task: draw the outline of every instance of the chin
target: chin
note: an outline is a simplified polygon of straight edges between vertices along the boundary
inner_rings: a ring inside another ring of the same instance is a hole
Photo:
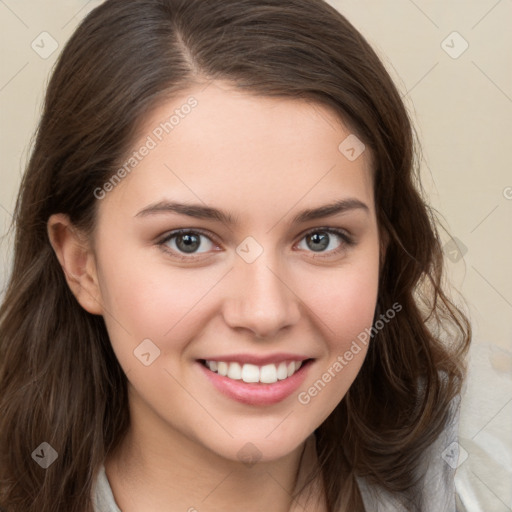
[[[279,427],[273,432],[269,430],[262,434],[261,430],[252,432],[248,431],[242,435],[233,435],[233,438],[226,436],[213,443],[211,438],[205,445],[213,452],[227,460],[234,462],[241,462],[248,466],[251,466],[259,462],[270,462],[280,459],[289,455],[300,447],[312,433],[302,430],[292,431],[288,428],[285,432],[278,432]]]

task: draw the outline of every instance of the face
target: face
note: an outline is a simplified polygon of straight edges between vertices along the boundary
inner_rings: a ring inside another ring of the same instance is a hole
[[[132,419],[142,418],[149,436],[165,435],[231,460],[252,458],[271,461],[293,451],[320,425],[342,399],[362,366],[367,347],[361,343],[354,349],[356,337],[372,324],[377,298],[379,267],[379,238],[374,206],[369,149],[354,159],[361,147],[344,141],[351,133],[329,109],[301,100],[264,98],[237,91],[224,83],[214,82],[160,105],[145,122],[140,140],[134,145],[133,167],[96,193],[99,198],[94,242],[95,267],[104,318],[115,354],[128,377]],[[337,208],[321,211],[317,209],[337,203]]]

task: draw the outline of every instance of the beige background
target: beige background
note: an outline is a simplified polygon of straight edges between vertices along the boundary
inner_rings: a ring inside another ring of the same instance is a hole
[[[405,0],[330,0],[358,28],[381,56],[403,95],[418,130],[423,149],[422,174],[432,204],[440,213],[457,245],[444,233],[447,266],[453,283],[467,300],[473,323],[475,337],[471,355],[470,375],[463,401],[460,434],[460,452],[457,486],[468,512],[498,512],[512,510],[512,272],[512,178],[510,153],[512,129],[512,0],[447,1]],[[29,154],[31,138],[39,116],[46,82],[57,55],[78,23],[100,1],[68,0],[38,2],[25,0],[0,0],[0,32],[2,40],[0,79],[1,138],[0,199],[0,226],[4,234],[9,224],[20,177]],[[30,46],[45,30],[58,42],[58,49],[45,60]],[[0,289],[4,289],[10,261],[10,237],[3,237],[0,255]]]

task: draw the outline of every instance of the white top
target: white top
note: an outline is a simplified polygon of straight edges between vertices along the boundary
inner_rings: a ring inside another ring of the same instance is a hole
[[[95,487],[93,489],[93,496],[94,512],[121,512],[115,501],[112,491],[107,478],[104,465],[102,465],[98,474]]]
[[[456,507],[454,478],[457,465],[458,452],[457,435],[459,413],[458,407],[453,412],[452,419],[440,436],[423,455],[419,471],[422,483],[415,497],[415,504],[402,505],[398,499],[386,491],[369,485],[361,478],[357,479],[367,512],[458,512],[462,510]],[[92,493],[95,512],[122,512],[116,503],[103,464],[98,474]],[[307,441],[308,454],[305,458],[316,457],[315,439],[313,433]]]

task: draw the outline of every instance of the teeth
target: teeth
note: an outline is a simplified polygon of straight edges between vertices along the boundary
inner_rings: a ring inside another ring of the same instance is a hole
[[[250,364],[244,364],[241,374],[241,378],[244,382],[249,383],[254,383],[259,382],[260,376],[260,370],[258,366]]]
[[[302,365],[302,361],[298,361],[282,362],[278,364],[268,364],[260,367],[252,364],[247,364],[241,365],[237,362],[233,362],[213,361],[207,360],[206,365],[210,370],[217,373],[222,376],[226,376],[231,379],[236,380],[241,380],[247,383],[259,383],[271,384],[292,376]]]
[[[234,380],[240,380],[242,377],[242,369],[239,363],[235,362],[234,363],[230,363],[228,366],[228,370],[227,377],[228,377]]]
[[[279,380],[283,380],[287,378],[288,376],[287,370],[287,366],[285,362],[281,362],[278,367],[277,370],[277,377]]]
[[[273,383],[277,382],[277,370],[275,364],[269,364],[262,367],[261,366],[260,375],[260,382],[265,383]]]
[[[227,376],[228,370],[228,364],[225,362],[218,362],[218,367],[217,371],[219,375],[223,376]],[[214,371],[212,366],[209,366],[212,371]],[[210,361],[207,363],[214,363],[216,362]]]

